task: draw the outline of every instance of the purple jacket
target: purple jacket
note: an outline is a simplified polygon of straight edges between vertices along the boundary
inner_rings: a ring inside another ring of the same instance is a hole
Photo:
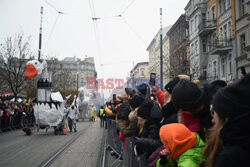
[[[164,149],[166,148],[162,145],[163,146],[158,147],[150,156],[147,160],[148,162],[148,167],[156,167],[156,162],[157,164],[158,159],[160,159],[160,152]]]

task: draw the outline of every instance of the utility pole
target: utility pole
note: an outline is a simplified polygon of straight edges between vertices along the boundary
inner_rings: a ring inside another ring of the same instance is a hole
[[[40,15],[41,13],[40,17],[41,16],[40,20],[40,24],[39,39],[39,44],[38,55],[38,59],[39,61],[41,56],[41,52],[42,38],[42,28],[43,14],[43,6],[41,6]]]
[[[162,91],[163,89],[163,55],[162,40],[162,8],[160,8],[160,87]]]
[[[78,82],[78,75],[79,75],[78,71],[79,65],[79,61],[77,59],[77,71],[76,75],[77,87],[77,93],[76,97],[78,97],[78,85],[79,87]]]

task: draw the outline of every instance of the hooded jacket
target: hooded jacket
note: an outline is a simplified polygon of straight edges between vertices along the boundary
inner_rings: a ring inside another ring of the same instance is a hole
[[[165,148],[169,149],[170,153],[169,157],[170,157],[165,165],[161,165],[160,162],[160,158],[157,163],[157,167],[173,167],[177,166],[186,167],[198,167],[200,163],[205,161],[205,159],[203,153],[203,148],[205,144],[201,138],[196,133],[192,132],[185,127],[185,125],[181,124],[177,124],[173,123],[175,124],[171,124],[163,126],[160,130],[160,134],[161,140],[164,145]]]

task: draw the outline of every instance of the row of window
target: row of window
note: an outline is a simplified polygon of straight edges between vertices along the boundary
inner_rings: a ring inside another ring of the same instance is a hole
[[[227,9],[231,7],[231,0],[219,0],[219,10],[221,16]]]
[[[246,6],[247,0],[238,0],[240,1],[239,6],[239,10],[240,8],[239,12],[240,16],[242,16],[246,14]]]
[[[220,67],[221,77],[226,77],[226,75],[232,75],[232,58],[231,54],[227,57],[222,57],[220,60]],[[217,77],[218,76],[217,69],[217,61],[213,61],[211,64],[210,62],[208,67],[210,72],[211,70],[213,77]]]
[[[224,41],[225,39],[225,41],[231,38],[232,36],[232,25],[230,20],[229,22],[221,26],[220,29],[219,33],[220,35],[220,39]]]
[[[189,28],[190,26],[190,34],[192,34],[197,31],[198,26],[199,22],[198,19],[198,14],[194,16],[194,20],[193,18],[190,22]]]
[[[211,9],[207,11],[207,16],[206,18],[206,13],[202,13],[202,20],[210,20],[212,21],[216,20],[216,8],[215,3],[211,8]],[[219,15],[221,15],[225,13],[231,6],[231,0],[219,0]],[[198,14],[194,16],[194,18],[190,20],[189,30],[191,35],[192,34],[197,30],[199,23],[199,16]],[[239,5],[238,7],[239,11],[239,15],[242,16],[246,14],[247,0],[239,0]],[[206,24],[206,22],[205,22],[202,24]],[[231,26],[232,25],[228,26],[231,27]],[[210,15],[211,12],[211,17]]]

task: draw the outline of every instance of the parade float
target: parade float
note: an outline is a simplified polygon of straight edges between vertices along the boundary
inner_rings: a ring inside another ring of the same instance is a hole
[[[64,103],[65,103],[62,96],[59,92],[51,92],[52,85],[51,78],[48,72],[47,68],[47,64],[45,60],[41,63],[40,61],[36,60],[31,60],[26,63],[26,68],[25,77],[28,78],[32,78],[36,76],[38,76],[37,87],[37,99],[33,107],[34,110],[35,124],[38,132],[40,128],[41,129],[44,129],[49,130],[47,129],[51,127],[55,129],[54,130],[55,135],[59,134],[63,134],[67,133],[67,129],[65,133],[65,128],[67,128],[67,125],[65,121],[64,107]],[[30,129],[26,129],[25,131],[28,135],[30,133]]]

